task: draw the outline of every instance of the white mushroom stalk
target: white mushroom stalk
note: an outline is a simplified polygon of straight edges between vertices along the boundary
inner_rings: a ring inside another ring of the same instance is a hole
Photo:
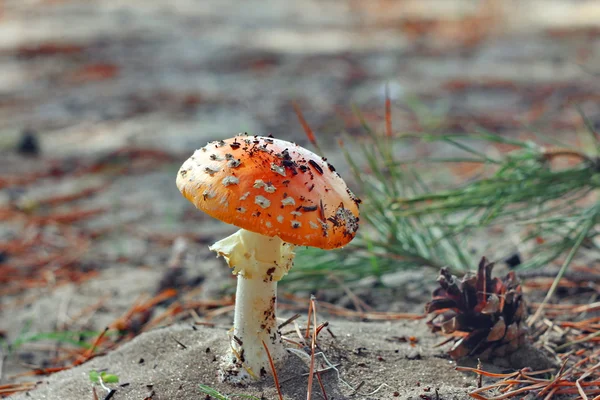
[[[224,257],[238,278],[233,331],[230,334],[230,347],[220,371],[222,380],[233,383],[242,383],[265,376],[270,370],[269,355],[275,363],[284,358],[285,352],[277,326],[276,315],[277,291],[277,283],[289,270],[293,266],[294,246],[284,242],[277,237],[269,237],[241,229],[232,235],[215,243],[209,248]],[[264,346],[268,348],[268,355]]]

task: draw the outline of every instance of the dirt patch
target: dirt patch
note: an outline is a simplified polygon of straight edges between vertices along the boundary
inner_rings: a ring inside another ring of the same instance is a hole
[[[443,399],[463,399],[476,382],[474,377],[454,371],[454,362],[446,358],[441,351],[431,349],[441,338],[430,335],[422,322],[355,323],[346,321],[330,321],[330,328],[337,338],[323,336],[319,346],[329,362],[338,369],[321,373],[328,399],[384,399],[398,397],[404,399],[438,398]],[[183,399],[202,398],[198,384],[208,385],[225,394],[247,394],[268,399],[278,398],[272,380],[243,388],[234,387],[220,383],[217,377],[219,358],[226,351],[226,330],[180,325],[142,334],[117,350],[74,369],[56,374],[42,380],[37,389],[27,395],[16,396],[15,399],[78,399],[91,398],[91,384],[88,373],[92,370],[105,370],[119,376],[121,386],[109,385],[118,389],[114,399],[142,399],[154,392],[152,399]],[[291,354],[288,361],[277,369],[285,399],[306,399],[308,357]],[[420,339],[416,345],[401,342],[396,338],[415,335]],[[320,390],[315,378],[314,391],[319,394]],[[356,393],[349,386],[359,389]]]

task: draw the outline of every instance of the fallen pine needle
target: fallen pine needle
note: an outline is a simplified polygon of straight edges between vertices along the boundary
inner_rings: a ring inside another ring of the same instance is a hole
[[[314,330],[311,342],[311,349],[310,364],[308,381],[307,396],[307,400],[311,400],[312,394],[313,375],[314,371],[315,354],[316,342],[317,329],[316,308],[316,304],[315,306],[316,301],[315,297],[311,295],[310,303],[311,307],[309,310],[309,316],[312,309],[313,325]]]
[[[5,395],[9,395],[14,393],[32,390],[36,386],[36,382],[23,382],[25,383],[6,384],[0,385],[0,394]]]
[[[305,119],[301,110],[297,103],[293,101],[292,105],[300,123],[304,130],[306,135],[310,142],[320,155],[323,156],[323,153],[320,148],[317,141],[313,131]]]
[[[267,354],[269,362],[273,375],[274,381],[278,394],[280,400],[283,400],[283,395],[282,397],[281,389],[278,377],[277,372],[268,348],[263,339],[262,343],[265,350]]]

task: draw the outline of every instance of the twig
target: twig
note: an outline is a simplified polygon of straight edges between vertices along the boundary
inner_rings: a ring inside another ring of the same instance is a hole
[[[374,312],[360,312],[329,303],[320,301],[319,304],[320,308],[325,309],[330,314],[340,316],[347,318],[358,318],[362,320],[371,320],[376,321],[381,320],[386,321],[406,319],[413,320],[419,320],[425,318],[426,314],[404,313],[382,312],[372,311]],[[284,293],[283,295],[285,298],[301,304],[306,302],[306,300],[292,294]],[[308,316],[309,320],[308,325],[310,325],[310,320],[311,310],[309,307]],[[308,338],[308,333],[304,336]],[[309,332],[307,327],[307,332]]]
[[[30,217],[29,222],[41,225],[44,225],[52,223],[65,224],[72,224],[81,220],[90,218],[100,214],[104,213],[108,210],[105,208],[95,208],[93,209],[77,209],[66,212],[60,213],[56,213],[44,216],[34,216]]]
[[[586,336],[580,339],[569,342],[557,347],[556,346],[556,351],[564,350],[564,349],[573,345],[583,343],[588,341],[593,338],[600,337],[600,330],[592,334]]]
[[[317,335],[316,328],[317,330],[316,307],[316,299],[312,294],[310,301],[311,305],[313,320],[313,329],[314,329],[312,338],[311,343],[311,348],[310,365],[309,372],[310,374],[308,380],[307,396],[307,400],[311,400],[312,394],[312,389],[314,366],[315,357],[316,339]]]
[[[79,192],[69,194],[65,195],[60,195],[52,197],[48,197],[43,199],[39,199],[35,201],[35,206],[55,206],[64,203],[71,202],[85,198],[89,197],[109,187],[113,183],[109,181],[103,183],[98,186],[84,189]]]
[[[353,393],[353,395],[358,393],[358,390],[364,386],[365,382],[364,380],[360,382],[354,389],[352,395]]]
[[[387,83],[386,82],[385,89],[385,117],[386,135],[388,138],[392,137],[392,132],[391,111],[391,104],[389,88],[389,84]]]
[[[320,372],[324,372],[330,369],[335,370],[338,381],[351,390],[355,389],[354,387],[343,379],[342,379],[340,371],[338,369],[339,364],[332,364],[327,358],[322,351],[315,354],[315,356],[322,356],[323,360],[328,367],[328,368],[318,371]],[[292,353],[302,358],[306,358],[309,363],[310,361],[310,356],[304,352],[298,349],[288,348],[287,350]],[[308,373],[304,375],[308,375]]]
[[[35,388],[36,384],[35,382],[23,382],[25,383],[7,384],[0,385],[0,395],[8,395],[19,392],[27,391],[31,390]]]
[[[106,327],[105,328],[97,337],[94,341],[93,345],[78,359],[74,362],[74,366],[80,365],[94,357],[94,353],[102,340],[104,336],[105,336],[109,329],[110,328]]]
[[[324,154],[319,146],[314,133],[305,119],[303,115],[301,110],[295,101],[292,104],[299,121],[302,126],[304,130],[306,135],[310,142],[320,155],[323,156]]]
[[[316,330],[316,335],[318,336],[323,328],[327,328],[329,324],[329,322],[327,321],[325,321],[318,326]]]
[[[2,381],[3,373],[4,360],[5,356],[3,351],[1,347],[0,349],[0,381]]]
[[[358,312],[372,311],[374,309],[352,292],[350,288],[346,285],[343,282],[340,278],[333,274],[330,274],[329,278],[333,280],[337,283],[339,287],[341,287],[352,302],[355,308]]]
[[[493,397],[489,397],[488,400],[500,400],[515,396],[515,395],[530,391],[544,387],[545,383],[537,383],[539,384],[534,384],[508,392],[502,395]]]
[[[584,240],[596,222],[596,215],[595,213],[591,216],[587,216],[587,220],[583,228],[580,232],[576,241],[570,251],[554,281],[551,287],[547,293],[544,299],[535,313],[528,322],[528,326],[532,326],[535,321],[541,316],[545,306],[553,295],[557,288],[561,279],[568,268]]]
[[[558,157],[566,157],[577,158],[581,161],[589,163],[591,165],[593,165],[593,160],[585,154],[581,152],[573,150],[558,148],[551,148],[549,149],[543,149],[542,155],[546,160],[550,161]]]
[[[567,271],[563,276],[563,278],[576,283],[583,282],[596,282],[600,283],[600,274],[588,272],[588,273],[577,271]],[[536,278],[555,278],[558,273],[559,273],[560,269],[554,269],[550,270],[539,270],[523,271],[519,272],[519,278],[522,280],[526,280]]]
[[[274,383],[276,387],[278,394],[280,400],[283,400],[283,398],[276,369],[269,351],[268,347],[264,341],[262,339],[262,343],[267,355],[274,379]]]
[[[502,378],[510,378],[514,377],[518,375],[518,372],[508,373],[505,374],[501,373],[494,373],[474,368],[457,366],[455,369],[456,371],[467,372],[474,372],[474,373],[483,375],[487,377]]]
[[[311,319],[312,311],[313,311],[311,306],[312,304],[313,303],[309,303],[309,306],[307,318],[307,324],[304,337],[306,339],[308,339],[310,334]],[[311,298],[312,300],[312,296],[311,294]]]
[[[294,315],[283,322],[278,326],[278,330],[291,323],[297,319],[302,315],[300,314],[296,314]]]
[[[341,365],[342,364],[336,364],[334,365],[333,365],[320,369],[314,371],[315,375],[317,373],[321,373],[326,372],[332,370],[336,370],[337,367]],[[307,373],[303,373],[302,376],[307,376],[311,373],[308,372]],[[321,354],[323,353],[317,353],[317,355]]]
[[[584,391],[582,387],[582,381],[592,374],[592,372],[599,368],[600,368],[600,362],[599,362],[587,371],[578,379],[577,379],[576,383],[579,394],[581,395],[584,400],[588,400],[588,398]],[[596,385],[600,385],[600,381],[599,383]]]
[[[325,400],[328,400],[328,395],[327,397],[326,391],[324,385],[322,381],[320,372],[317,370],[316,369],[315,373],[317,377],[318,382],[320,386],[323,396]]]
[[[385,383],[381,383],[376,389],[371,392],[364,394],[367,396],[371,396],[375,394],[385,387],[389,387],[390,386]]]

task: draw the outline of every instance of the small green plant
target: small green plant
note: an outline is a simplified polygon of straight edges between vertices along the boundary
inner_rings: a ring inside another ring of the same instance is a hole
[[[219,392],[215,389],[211,387],[206,385],[200,384],[199,386],[202,393],[212,397],[218,400],[233,400],[234,397],[255,400],[261,400],[258,397],[249,395],[240,394],[236,394],[228,396],[223,394]]]
[[[116,389],[112,389],[106,386],[106,384],[115,384],[119,382],[119,379],[117,375],[111,374],[104,371],[99,372],[92,369],[89,374],[89,378],[92,383],[100,385],[107,393],[106,398],[110,398],[116,393]],[[95,394],[95,389],[93,389],[93,390]]]
[[[117,383],[119,382],[119,378],[117,375],[108,373],[105,371],[99,372],[95,370],[91,370],[89,373],[89,378],[92,383],[98,383],[96,384],[106,383]]]

